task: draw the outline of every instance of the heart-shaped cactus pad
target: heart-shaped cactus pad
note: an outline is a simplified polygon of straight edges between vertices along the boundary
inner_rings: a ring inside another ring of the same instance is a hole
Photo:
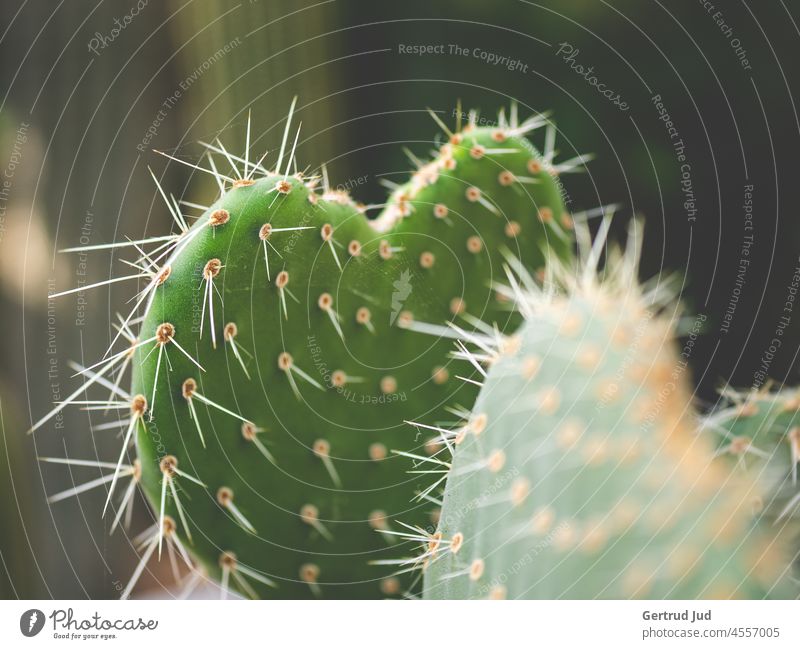
[[[129,473],[142,486],[156,513],[156,525],[143,537],[141,570],[150,557],[167,551],[196,559],[203,574],[244,595],[275,598],[327,597],[368,598],[401,595],[414,590],[413,577],[394,561],[405,552],[398,522],[435,528],[438,506],[426,476],[409,472],[408,455],[427,453],[433,433],[413,421],[451,425],[468,418],[482,376],[454,343],[474,330],[506,332],[520,322],[492,285],[505,280],[510,262],[540,272],[549,254],[565,260],[572,254],[572,219],[565,210],[559,173],[568,169],[553,162],[551,124],[542,154],[525,138],[528,132],[547,123],[540,115],[521,123],[502,117],[492,126],[479,126],[473,115],[469,123],[436,142],[433,160],[420,164],[405,184],[397,186],[375,220],[345,192],[330,187],[325,176],[295,173],[293,154],[281,155],[273,171],[223,150],[210,171],[220,184],[220,196],[196,221],[137,262],[150,279],[139,299],[143,314],[136,336],[127,323],[119,336],[131,338],[130,348],[109,357],[107,365],[129,359],[133,372],[130,426],[110,492],[122,494],[121,473]],[[139,460],[124,465],[129,440],[134,440]],[[432,326],[454,335],[430,336]],[[178,205],[172,201],[173,216],[182,221]],[[217,169],[237,169],[230,178]]]

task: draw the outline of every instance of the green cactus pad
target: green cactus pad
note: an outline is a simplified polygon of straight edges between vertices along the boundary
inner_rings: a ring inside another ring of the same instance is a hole
[[[531,285],[519,302],[529,319],[518,333],[495,344],[495,354],[472,414],[462,427],[441,435],[453,452],[438,530],[433,535],[420,528],[416,538],[426,546],[417,563],[424,569],[424,596],[431,598],[666,598],[763,597],[780,593],[776,585],[790,561],[773,540],[754,526],[752,510],[761,493],[759,483],[746,480],[716,455],[708,437],[696,436],[687,379],[674,349],[670,322],[658,315],[659,301],[636,290],[635,262],[610,259],[613,277],[601,283],[586,273],[562,295],[544,294]],[[434,467],[446,460],[446,448],[421,465]]]
[[[766,515],[772,518],[775,524],[785,525],[797,520],[800,509],[800,490],[798,486],[798,463],[800,459],[800,389],[787,387],[779,390],[765,389],[745,392],[728,389],[723,392],[723,405],[701,419],[701,430],[717,442],[717,454],[725,457],[741,471],[746,472],[754,478],[762,481],[767,489],[764,506]]]
[[[489,286],[503,266],[500,249],[510,249],[532,271],[542,268],[546,255],[569,256],[572,225],[561,199],[552,161],[539,155],[523,135],[531,126],[504,122],[496,128],[468,126],[443,145],[433,161],[420,167],[406,184],[396,189],[382,214],[372,222],[346,193],[318,186],[319,179],[277,172],[227,180],[221,196],[178,241],[155,273],[134,357],[133,393],[147,400],[141,416],[134,414],[141,483],[158,515],[158,544],[174,540],[198,559],[208,575],[246,595],[278,598],[327,597],[367,598],[401,594],[409,584],[378,563],[395,552],[396,519],[427,523],[432,507],[411,501],[420,477],[408,474],[406,460],[390,455],[390,449],[413,449],[423,443],[404,422],[411,419],[447,420],[446,404],[472,404],[476,388],[456,375],[471,376],[469,364],[449,358],[453,341],[433,338],[415,330],[417,321],[443,323],[451,319],[470,330],[473,316],[507,329],[519,320]]]

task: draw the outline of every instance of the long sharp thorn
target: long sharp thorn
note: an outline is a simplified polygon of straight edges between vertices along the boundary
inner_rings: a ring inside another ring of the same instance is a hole
[[[293,114],[297,100],[296,95],[292,101],[287,118],[286,124],[278,157],[275,168],[276,173],[279,173],[282,163],[292,119]]]
[[[128,449],[131,437],[138,423],[139,418],[136,414],[132,418],[123,441],[122,448],[108,493],[103,510],[102,516],[104,517],[114,491],[121,469],[123,460]]]
[[[193,358],[173,337],[169,340],[173,344],[197,367],[202,371],[205,372],[205,369],[200,365],[198,361]]]
[[[150,559],[158,544],[158,540],[154,537],[148,544],[146,549],[120,598],[122,600],[127,600]]]
[[[85,251],[112,249],[123,247],[129,247],[135,245],[142,245],[152,243],[176,240],[180,235],[171,234],[134,241],[127,240],[127,241],[103,244],[99,244],[90,246],[83,246],[60,249],[58,253],[87,252]]]
[[[613,216],[613,212],[607,212],[604,216],[586,262],[583,274],[584,281],[589,281],[590,278],[596,275],[597,269],[602,251],[606,244],[608,234]]]
[[[174,501],[181,523],[189,541],[192,542],[192,536],[181,504],[177,492],[174,481],[170,479],[169,482],[170,491]]]
[[[98,384],[111,390],[112,394],[111,396],[121,397],[124,399],[130,399],[131,395],[119,387],[118,382],[113,383],[102,377],[98,377],[97,382]],[[90,376],[95,373],[91,371],[79,364],[71,361],[68,364],[70,368],[76,372],[75,376],[85,372],[86,374]]]
[[[190,413],[190,417],[194,422],[203,447],[206,448],[206,444],[204,438],[194,404],[190,397],[187,401],[189,407]]]
[[[211,332],[212,344],[212,348],[216,349],[217,344],[216,337],[216,331],[214,322],[213,291],[213,280],[209,278],[208,283],[208,287],[209,317],[210,328]]]
[[[176,209],[174,203],[169,200],[160,183],[151,168],[148,165],[148,170],[171,215],[181,232],[186,231],[186,226],[182,219],[180,211]]]
[[[556,130],[555,126],[552,122],[547,125],[545,140],[544,158],[547,163],[552,163],[555,153],[555,144]]]
[[[251,378],[247,369],[244,362],[243,358],[242,358],[235,340],[231,339],[230,341],[231,347],[235,357],[238,361],[244,372],[249,381],[250,377]]]
[[[217,139],[218,145],[222,151],[225,158],[226,158],[237,177],[237,178],[241,179],[241,174],[235,164],[233,159],[226,149],[218,137]]]
[[[268,151],[265,152],[258,160],[253,167],[251,171],[251,177],[254,175],[256,170],[258,170],[265,174],[269,173],[263,166],[262,164],[264,160],[268,155]]]
[[[436,113],[431,108],[427,108],[428,112],[440,128],[446,133],[449,138],[452,138],[454,134],[444,123]]]
[[[117,465],[112,462],[106,462],[56,457],[39,457],[36,459],[40,462],[78,466],[98,468],[105,468],[114,469]]]
[[[162,483],[159,515],[158,528],[158,555],[160,561],[162,550],[164,532],[165,510],[166,503],[167,483],[171,478],[166,473],[162,473]]]
[[[288,177],[291,163],[294,158],[297,145],[302,124],[302,122],[299,123],[296,135],[288,161],[286,167],[284,175],[284,180]]]
[[[110,481],[114,478],[115,474],[109,474],[61,492],[47,498],[47,502],[52,504],[80,494],[95,488]]]
[[[230,574],[239,587],[250,599],[255,600],[259,599],[258,595],[253,588],[237,571],[234,571]]]
[[[27,432],[32,433],[57,414],[64,408],[75,400],[77,396],[86,391],[90,385],[94,384],[116,364],[121,356],[120,357],[108,362],[104,368],[97,372],[94,376],[90,378],[77,390],[51,410],[48,414],[33,425]]]
[[[174,206],[176,215],[178,216],[178,226],[182,234],[189,230],[188,225],[182,212],[179,203],[174,195],[170,194],[170,197]]]
[[[251,111],[249,108],[248,113],[246,132],[245,154],[244,167],[244,178],[249,178],[249,156],[250,146],[251,124]]]
[[[211,172],[214,176],[221,194],[225,194],[225,187],[223,179],[221,175],[218,171],[214,162],[213,158],[209,152],[207,152],[208,161],[210,166],[212,170]]]
[[[57,293],[48,295],[48,299],[52,299],[79,292],[128,280],[135,279],[139,279],[150,276],[146,273],[140,273],[135,275],[131,275],[113,278],[106,280]]]
[[[270,272],[269,265],[268,256],[267,241],[263,239],[262,243],[263,243],[265,263],[268,282],[271,282]]]
[[[129,511],[129,506],[133,499],[133,496],[137,485],[136,480],[132,479],[118,507],[116,515],[110,529],[110,534],[113,534],[122,517],[125,512]]]
[[[152,421],[154,414],[155,400],[161,361],[164,350],[164,344],[157,343],[159,349],[158,354],[154,376],[153,387],[150,404],[150,420]]]
[[[226,564],[222,569],[222,577],[220,585],[220,600],[227,600],[229,587],[229,582],[231,570]]]
[[[158,150],[153,150],[158,154],[168,158],[176,162],[200,171],[213,175],[219,179],[225,180],[233,184],[234,179],[214,171],[201,167],[200,166],[180,159]]]
[[[223,412],[240,420],[245,423],[250,423],[250,421],[238,414],[212,401],[204,396],[198,392],[195,392],[193,396],[197,398],[202,402]]]
[[[252,177],[256,171],[260,171],[265,174],[269,172],[261,164],[267,155],[266,152],[256,163],[250,163],[250,176]],[[199,144],[216,153],[223,154],[223,150],[213,144],[202,141],[199,141]],[[209,207],[187,202],[189,201],[181,201],[181,203],[204,211]],[[229,156],[235,161],[244,163],[244,159],[229,152]],[[245,179],[250,179],[246,177]]]
[[[179,476],[184,478],[202,487],[208,487],[204,483],[195,477],[190,475],[183,471],[177,468],[173,468],[174,473]]]
[[[264,575],[261,574],[240,563],[237,566],[237,570],[241,573],[266,585],[273,587],[277,587],[277,584],[275,582]]]

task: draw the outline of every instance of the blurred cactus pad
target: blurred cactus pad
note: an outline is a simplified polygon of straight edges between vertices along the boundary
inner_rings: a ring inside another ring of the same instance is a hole
[[[432,534],[419,529],[415,538],[425,546],[416,563],[424,570],[424,594],[429,599],[496,598],[530,599],[796,597],[797,587],[790,578],[792,558],[790,529],[765,523],[761,511],[769,486],[758,472],[743,472],[719,453],[714,436],[698,431],[688,376],[674,344],[673,322],[676,312],[668,289],[638,287],[635,254],[609,256],[606,278],[596,278],[597,246],[587,254],[583,272],[556,277],[558,290],[544,291],[523,274],[517,291],[508,290],[527,320],[515,335],[480,340],[476,360],[492,349],[490,365],[475,407],[463,425],[440,433],[440,450],[420,466],[449,470],[439,528]]]
[[[411,157],[417,167],[406,183],[395,187],[377,218],[367,219],[368,208],[329,184],[325,171],[301,173],[293,154],[298,135],[290,128],[291,110],[279,153],[268,166],[246,150],[238,156],[212,145],[206,171],[215,177],[221,194],[189,227],[180,205],[160,189],[180,231],[153,243],[134,263],[147,282],[135,303],[145,315],[119,319],[115,351],[88,372],[90,383],[112,384],[113,399],[131,408],[127,432],[110,486],[109,503],[128,498],[127,476],[144,489],[156,513],[156,524],[142,536],[142,561],[123,596],[127,596],[152,555],[177,552],[189,565],[191,553],[202,573],[249,597],[329,597],[368,598],[404,595],[414,576],[394,576],[383,560],[398,555],[397,520],[429,525],[436,506],[413,498],[421,480],[393,450],[413,452],[425,442],[406,420],[450,421],[453,403],[469,408],[476,396],[475,367],[453,352],[452,338],[427,336],[428,323],[454,323],[455,331],[471,332],[477,327],[513,328],[521,322],[492,284],[503,276],[504,259],[511,254],[531,273],[541,273],[547,257],[570,258],[573,223],[563,204],[560,174],[581,166],[583,158],[558,164],[554,160],[554,128],[540,115],[518,122],[515,108],[490,127],[477,127],[475,112],[464,125],[444,129],[428,162]],[[525,135],[546,125],[545,147],[537,151]],[[120,374],[128,365],[133,370],[132,391],[120,389]],[[134,441],[138,459],[128,460],[129,442]]]
[[[800,490],[798,486],[798,463],[800,459],[800,389],[793,387],[776,388],[770,386],[758,390],[740,391],[729,388],[723,391],[723,407],[718,407],[701,419],[702,430],[716,441],[718,454],[725,457],[740,470],[762,481],[769,487],[763,502],[764,515],[773,521],[774,525],[782,527],[794,524],[800,508]]]

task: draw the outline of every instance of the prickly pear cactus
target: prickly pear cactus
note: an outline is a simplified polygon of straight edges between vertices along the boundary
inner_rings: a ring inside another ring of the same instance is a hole
[[[435,467],[451,463],[438,531],[416,530],[425,550],[416,562],[424,569],[424,595],[429,598],[698,598],[776,596],[775,586],[790,563],[773,538],[762,535],[752,524],[753,506],[762,493],[758,482],[741,480],[715,454],[709,439],[695,434],[687,380],[673,346],[670,321],[658,315],[658,297],[637,292],[634,262],[611,259],[614,276],[598,283],[591,271],[567,286],[566,294],[541,293],[533,286],[516,296],[528,320],[517,334],[482,341],[494,353],[476,405],[464,425],[452,431],[440,431],[443,449],[422,464]],[[453,449],[452,463],[447,458],[447,447]]]
[[[773,519],[775,524],[785,525],[798,518],[798,508],[800,504],[800,490],[798,486],[798,463],[800,459],[800,391],[796,388],[784,388],[779,390],[764,389],[745,392],[727,389],[723,393],[724,406],[701,418],[701,430],[706,434],[710,434],[717,444],[717,453],[729,459],[739,471],[756,477],[772,487],[765,496],[764,508],[766,515]]]
[[[369,222],[363,207],[322,179],[298,173],[286,136],[273,171],[213,146],[236,171],[226,177],[210,157],[210,170],[220,185],[220,198],[187,227],[179,205],[165,197],[182,232],[140,256],[136,266],[149,279],[136,304],[145,310],[137,335],[127,319],[120,322],[118,339],[131,344],[90,370],[91,381],[103,384],[129,362],[134,371],[131,393],[111,385],[117,399],[130,404],[131,417],[107,498],[122,491],[118,481],[127,476],[142,487],[156,511],[157,523],[143,538],[142,561],[131,586],[151,556],[162,549],[197,558],[205,574],[246,595],[264,597],[377,597],[402,594],[408,582],[391,576],[380,559],[392,555],[396,519],[427,522],[430,506],[410,503],[419,477],[408,475],[406,461],[390,454],[391,449],[411,449],[419,443],[405,419],[449,419],[446,404],[473,402],[476,386],[457,377],[470,377],[470,364],[450,357],[451,341],[425,336],[416,323],[456,321],[469,331],[475,318],[508,327],[518,319],[490,287],[502,264],[501,250],[512,250],[529,270],[541,269],[546,255],[569,256],[572,221],[563,206],[557,174],[573,167],[554,164],[551,139],[541,155],[524,136],[545,122],[537,117],[520,124],[515,116],[491,128],[478,128],[473,121],[448,137],[431,162],[420,165],[406,184],[396,188],[381,215]],[[126,463],[129,439],[135,439],[138,460]]]

